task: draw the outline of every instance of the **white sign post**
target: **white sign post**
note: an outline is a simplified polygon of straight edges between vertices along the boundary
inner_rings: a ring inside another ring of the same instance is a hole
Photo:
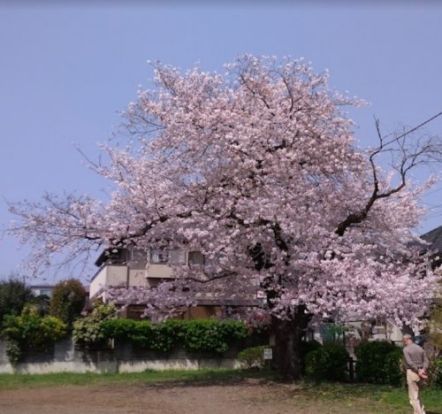
[[[270,369],[271,365],[271,361],[273,358],[273,351],[271,347],[266,347],[265,349],[264,347],[263,354],[264,366],[268,369]]]
[[[264,348],[263,354],[263,358],[265,361],[274,359],[273,358],[273,355],[272,348]]]

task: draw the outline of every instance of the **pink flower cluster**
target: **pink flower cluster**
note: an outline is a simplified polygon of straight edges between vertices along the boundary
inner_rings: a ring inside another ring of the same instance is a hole
[[[129,105],[125,118],[131,138],[126,147],[103,147],[108,162],[92,167],[112,184],[111,200],[102,202],[85,197],[47,195],[41,203],[24,202],[10,207],[20,221],[10,230],[33,248],[32,264],[37,268],[49,264],[54,254],[67,253],[69,258],[109,246],[179,246],[201,251],[206,256],[206,266],[200,270],[176,266],[176,284],[160,286],[155,291],[131,293],[141,300],[151,299],[149,312],[162,308],[173,309],[189,300],[178,292],[200,291],[207,285],[227,296],[241,296],[254,290],[262,292],[262,312],[284,318],[300,305],[316,316],[344,320],[349,317],[382,318],[411,323],[423,313],[432,296],[436,281],[412,231],[423,213],[419,205],[420,190],[408,185],[388,196],[376,198],[362,219],[354,220],[341,233],[336,230],[350,216],[363,211],[373,193],[374,181],[369,155],[355,144],[351,121],[344,115],[343,106],[359,104],[354,100],[329,90],[327,74],[317,74],[302,61],[245,56],[227,67],[224,75],[194,69],[184,74],[172,67],[156,65],[155,90],[140,92],[137,101]],[[378,190],[386,194],[392,187],[390,175],[376,167]],[[130,300],[122,292],[119,300]]]

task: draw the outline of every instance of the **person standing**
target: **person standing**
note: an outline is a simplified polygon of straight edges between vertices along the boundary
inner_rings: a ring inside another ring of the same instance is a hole
[[[414,410],[414,414],[425,414],[424,408],[420,400],[419,391],[419,382],[423,379],[427,379],[427,371],[429,364],[429,362],[425,352],[421,347],[414,342],[412,336],[406,333],[403,337],[404,346],[403,351],[405,361],[408,392],[410,403]]]

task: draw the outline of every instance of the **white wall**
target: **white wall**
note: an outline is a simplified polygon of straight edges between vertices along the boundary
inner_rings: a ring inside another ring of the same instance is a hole
[[[137,286],[146,287],[148,286],[147,282],[146,277],[147,274],[146,269],[136,269],[130,268],[129,271],[129,286]]]
[[[128,270],[127,266],[123,265],[107,265],[100,269],[98,273],[90,283],[89,292],[89,297],[92,298],[101,292],[103,288],[111,287],[126,286],[128,277]]]
[[[174,279],[173,269],[168,263],[149,263],[149,253],[145,253],[147,261],[142,262],[138,256],[128,262],[128,266],[124,265],[104,265],[99,271],[90,283],[89,297],[93,298],[100,294],[105,288],[112,287],[131,286],[149,287],[149,279]],[[170,252],[169,257],[174,263],[187,263],[188,252],[184,250],[174,250]]]
[[[40,374],[66,372],[83,373],[90,372],[97,373],[142,372],[148,369],[158,370],[175,369],[185,369],[194,370],[202,368],[240,368],[240,364],[235,358],[200,358],[187,354],[182,350],[160,358],[145,354],[141,359],[139,354],[133,355],[131,347],[123,353],[115,351],[114,353],[104,352],[96,354],[85,353],[75,348],[72,337],[56,343],[53,353],[47,355],[42,359],[31,359],[13,366],[9,362],[6,352],[6,343],[0,339],[0,374],[8,373]]]
[[[148,264],[146,267],[147,277],[152,278],[173,278],[173,269],[169,266],[166,264]]]
[[[194,370],[211,368],[240,369],[242,364],[237,360],[233,359],[198,359],[176,358],[174,359],[158,359],[123,361],[102,361],[95,363],[91,363],[79,361],[50,362],[46,363],[22,363],[14,367],[10,364],[0,364],[0,374],[12,374],[16,373],[25,374],[44,374],[65,372],[76,373],[120,373],[143,372],[148,369],[161,371],[173,369],[186,370]]]

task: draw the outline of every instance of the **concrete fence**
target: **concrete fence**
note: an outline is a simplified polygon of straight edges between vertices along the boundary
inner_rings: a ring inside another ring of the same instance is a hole
[[[21,362],[16,365],[11,365],[6,354],[6,343],[0,339],[0,373],[15,373],[38,374],[67,372],[80,373],[118,373],[141,372],[148,370],[162,370],[171,369],[194,370],[205,368],[240,368],[240,363],[236,360],[234,351],[225,356],[217,358],[205,355],[190,355],[181,350],[168,354],[163,354],[146,351],[134,350],[129,344],[116,346],[114,350],[86,352],[76,349],[71,338],[55,343],[53,351],[45,354],[29,355]]]

